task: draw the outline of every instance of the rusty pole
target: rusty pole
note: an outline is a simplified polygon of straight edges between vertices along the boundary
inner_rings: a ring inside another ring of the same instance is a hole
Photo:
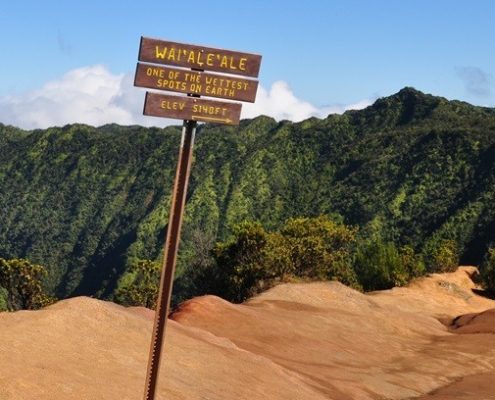
[[[154,400],[156,391],[159,369],[167,319],[169,313],[173,282],[175,272],[177,252],[180,240],[180,235],[192,158],[194,139],[197,125],[196,121],[184,121],[176,175],[175,180],[164,252],[159,292],[156,307],[154,324],[149,356],[146,380],[144,400]]]

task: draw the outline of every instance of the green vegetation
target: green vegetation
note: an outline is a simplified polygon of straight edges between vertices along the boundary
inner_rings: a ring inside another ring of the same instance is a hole
[[[24,309],[38,309],[53,303],[55,299],[47,295],[42,288],[41,280],[46,274],[45,268],[39,265],[33,264],[24,259],[18,259],[6,260],[0,257],[0,311],[12,311]]]
[[[490,247],[485,257],[481,266],[481,273],[482,281],[484,282],[485,286],[488,290],[495,291],[495,247]]]
[[[427,258],[429,262],[430,270],[436,272],[451,272],[455,270],[459,264],[459,257],[458,253],[457,244],[454,240],[444,240],[426,247]]]
[[[280,279],[290,275],[335,277],[353,284],[355,277],[347,268],[347,255],[320,251],[330,244],[315,238],[309,227],[286,228],[286,220],[339,214],[346,227],[359,227],[355,245],[362,255],[377,245],[377,258],[389,260],[386,271],[375,271],[382,287],[401,282],[421,267],[414,261],[411,265],[392,268],[392,260],[407,258],[408,251],[424,256],[426,271],[450,270],[458,256],[463,263],[481,264],[490,243],[495,242],[495,209],[492,204],[495,193],[495,110],[427,95],[407,87],[395,95],[377,100],[373,105],[363,110],[295,123],[263,117],[242,121],[239,127],[202,125],[198,132],[179,261],[176,299],[181,299],[197,283],[195,270],[206,271],[215,260],[208,251],[217,241],[228,247],[219,253],[226,257],[236,235],[235,227],[244,220],[260,221],[258,229],[270,238],[264,246],[272,258],[270,262]],[[61,297],[83,294],[112,298],[125,281],[124,277],[139,260],[160,261],[180,134],[178,126],[164,129],[109,125],[98,128],[76,125],[26,132],[0,124],[0,256],[9,259],[22,257],[47,267],[48,274],[43,282],[48,292]],[[324,261],[332,270],[314,271],[305,261],[281,262],[304,245],[317,249],[305,256]],[[249,292],[249,279],[240,270],[237,284]],[[354,284],[372,288],[378,284],[358,281]],[[299,231],[297,238],[289,236],[291,229]],[[256,259],[248,265],[256,274]]]
[[[259,222],[242,222],[234,227],[232,236],[226,241],[217,243],[212,252],[212,260],[202,268],[196,268],[183,274],[190,279],[188,287],[179,279],[179,287],[190,296],[207,293],[215,294],[234,302],[240,302],[278,282],[301,280],[337,280],[345,284],[358,289],[363,287],[367,290],[383,289],[407,283],[411,279],[424,273],[424,265],[420,256],[414,253],[411,247],[405,246],[398,251],[392,243],[371,242],[363,245],[363,239],[359,237],[357,230],[326,216],[312,218],[291,218],[277,231],[267,232]]]
[[[409,282],[412,278],[422,275],[425,271],[424,263],[421,256],[414,253],[414,250],[409,246],[403,246],[399,250],[393,242],[383,242],[379,240],[365,243],[357,250],[354,267],[359,278],[362,286],[367,291],[389,289],[395,286],[402,286]]]
[[[129,268],[122,278],[118,289],[115,294],[115,300],[119,303],[128,306],[142,306],[155,310],[160,278],[161,265],[148,260],[141,260]]]

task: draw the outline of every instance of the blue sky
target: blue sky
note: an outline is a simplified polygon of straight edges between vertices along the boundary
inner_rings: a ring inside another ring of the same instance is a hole
[[[92,1],[1,1],[0,3],[0,47],[3,58],[0,68],[0,121],[29,128],[73,122],[103,123],[112,121],[123,123],[148,123],[138,117],[145,91],[131,87],[140,35],[263,54],[260,78],[261,90],[259,104],[246,108],[248,117],[262,112],[278,118],[298,119],[365,106],[378,97],[390,95],[407,86],[452,99],[461,99],[478,105],[495,106],[494,72],[495,68],[495,1],[420,0],[304,1],[214,1]]]

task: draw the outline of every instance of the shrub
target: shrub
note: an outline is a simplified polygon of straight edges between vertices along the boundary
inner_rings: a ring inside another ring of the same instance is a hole
[[[415,253],[413,247],[405,245],[399,249],[402,264],[407,274],[409,280],[416,277],[420,276],[424,274],[426,270],[424,262],[421,256]]]
[[[7,303],[8,293],[6,289],[2,287],[0,287],[0,312],[8,311],[8,305]]]
[[[0,291],[0,304],[5,310],[12,311],[24,309],[38,309],[53,303],[56,299],[46,294],[42,287],[42,280],[47,274],[46,270],[42,265],[33,264],[29,261],[25,259],[15,259],[7,260],[0,257],[0,288],[4,289]]]
[[[266,232],[259,222],[244,222],[234,227],[232,237],[224,242],[217,243],[212,250],[213,262],[202,262],[201,268],[188,269],[187,276],[192,277],[191,281],[179,277],[178,283],[195,291],[194,295],[209,293],[220,296],[230,301],[240,302],[279,281],[295,277],[311,280],[337,280],[349,286],[359,289],[372,290],[385,289],[406,284],[410,279],[424,273],[424,264],[421,257],[416,254],[412,247],[406,246],[399,249],[391,242],[384,242],[376,237],[365,242],[355,250],[357,230],[340,222],[335,222],[325,215],[314,218],[291,218],[278,232]]]
[[[250,222],[246,221],[234,227],[234,234],[232,239],[224,243],[217,243],[213,249],[213,253],[216,263],[217,272],[211,277],[213,285],[212,289],[213,293],[235,302],[240,302],[244,300],[257,292],[263,284],[265,279],[272,276],[266,265],[266,259],[265,248],[267,244],[268,235],[259,222]]]
[[[459,257],[457,244],[454,240],[450,240],[444,239],[430,249],[429,260],[430,262],[429,267],[432,272],[450,272],[454,271],[457,267],[459,263]]]
[[[286,270],[296,276],[320,279],[336,279],[347,285],[357,287],[358,283],[351,261],[351,251],[356,239],[356,230],[341,223],[336,223],[326,216],[320,216],[316,218],[299,218],[289,219],[280,231],[280,235],[278,253],[282,255],[283,262],[288,263]]]
[[[355,269],[361,284],[366,291],[389,289],[394,286],[404,284],[407,280],[405,271],[402,267],[401,258],[397,249],[393,243],[385,243],[379,240],[374,240],[364,244],[357,250],[354,263]]]
[[[276,280],[283,281],[290,277],[299,277],[307,279],[337,279],[345,284],[355,287],[360,287],[351,262],[351,252],[355,239],[355,229],[348,227],[341,223],[336,223],[325,216],[314,218],[299,218],[289,219],[279,232],[266,232],[258,222],[244,222],[234,227],[232,238],[224,243],[217,243],[213,250],[214,262],[209,268],[203,268],[201,274],[196,275],[194,287],[198,288],[202,281],[205,292],[215,294],[235,302],[240,302],[268,287]]]
[[[161,269],[161,265],[150,260],[141,260],[129,268],[120,285],[115,294],[115,301],[126,306],[140,306],[155,310],[158,293]]]
[[[488,248],[488,250],[480,267],[481,277],[483,284],[487,290],[495,290],[495,247]]]
[[[397,286],[402,286],[409,282],[412,278],[422,275],[425,269],[424,264],[420,256],[415,254],[414,250],[409,246],[403,246],[399,250],[393,242],[384,242],[379,239],[375,239],[366,243],[357,250],[355,260],[355,268],[361,284],[366,291],[387,289]]]

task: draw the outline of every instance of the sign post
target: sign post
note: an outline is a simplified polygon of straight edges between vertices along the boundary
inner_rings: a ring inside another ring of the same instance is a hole
[[[143,114],[152,116],[183,119],[182,135],[167,230],[162,268],[146,377],[144,400],[155,400],[167,319],[169,312],[184,209],[191,166],[197,121],[235,125],[239,123],[241,108],[239,103],[202,99],[199,95],[254,102],[258,84],[256,80],[236,77],[235,75],[257,78],[262,56],[251,54],[141,37],[139,60],[148,64],[137,63],[134,86],[183,93],[187,96],[169,95],[147,92]],[[159,66],[153,64],[173,65],[183,69]],[[203,73],[204,69],[218,73]]]
[[[144,400],[154,400],[155,396],[159,367],[163,345],[163,341],[169,309],[175,272],[177,254],[179,242],[187,189],[190,172],[194,141],[197,121],[184,121],[178,162],[173,192],[166,239],[164,251],[164,256],[158,297],[156,305],[154,325],[152,335],[152,342],[149,355]]]

